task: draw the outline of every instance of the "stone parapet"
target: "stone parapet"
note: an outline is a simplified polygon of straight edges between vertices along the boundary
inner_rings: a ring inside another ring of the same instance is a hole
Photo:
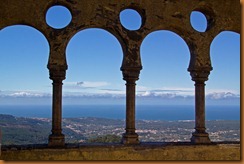
[[[3,147],[2,155],[0,158],[7,161],[15,161],[38,160],[146,160],[157,160],[162,161],[167,160],[171,161],[172,160],[176,161],[178,160],[182,161],[187,160],[203,160],[208,161],[213,160],[224,161],[228,160],[232,161],[234,160],[238,161],[241,159],[240,155],[240,143],[236,142],[230,143],[225,142],[221,143],[216,143],[201,145],[194,145],[189,142],[185,143],[179,142],[181,143],[142,143],[138,145],[132,145],[112,144],[76,145],[66,145],[66,147],[61,149],[52,149],[47,147],[47,145],[32,146],[19,146],[14,148],[12,147]]]

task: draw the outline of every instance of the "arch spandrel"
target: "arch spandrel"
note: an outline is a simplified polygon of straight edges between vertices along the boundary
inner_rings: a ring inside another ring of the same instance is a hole
[[[209,49],[211,44],[211,40],[213,39],[212,35],[198,35],[198,37],[190,37],[183,35],[182,37],[186,42],[189,48],[190,52],[190,59],[188,69],[189,72],[203,70],[210,72],[212,69],[210,54]]]
[[[212,3],[214,11],[215,11],[216,15],[216,20],[215,25],[217,30],[218,28],[218,33],[225,30],[232,31],[239,33],[241,32],[241,9],[240,0],[227,1],[227,0],[225,1],[221,1],[221,3],[219,3],[216,1],[208,1],[208,3]]]
[[[200,6],[204,9],[204,5],[212,7],[218,18],[218,23],[225,23],[225,26],[219,27],[220,29],[226,27],[233,27],[232,31],[240,31],[240,0],[224,0],[219,3],[218,1],[206,0],[204,1],[200,0],[194,1],[190,0],[186,1],[178,1],[160,0],[152,2],[147,0],[141,1],[132,1],[122,0],[114,2],[107,0],[99,1],[101,0],[92,0],[88,1],[80,0],[71,0],[67,1],[63,0],[55,1],[41,1],[21,0],[23,1],[15,0],[11,0],[7,1],[1,0],[0,13],[2,17],[0,24],[2,27],[22,22],[32,24],[35,26],[45,21],[45,14],[48,8],[52,6],[57,4],[65,6],[71,10],[73,16],[73,20],[71,26],[75,24],[76,29],[79,25],[83,24],[87,27],[94,24],[95,25],[103,24],[105,22],[102,18],[106,19],[113,18],[110,23],[113,23],[115,17],[117,17],[121,10],[127,8],[137,8],[145,13],[145,28],[152,26],[157,26],[162,23],[160,19],[170,20],[176,24],[180,22],[176,20],[179,20],[189,19],[188,16],[192,10],[196,9]],[[227,24],[224,20],[229,22]],[[102,17],[101,13],[104,14]],[[41,25],[45,26],[44,24]]]
[[[45,15],[43,15],[46,7],[51,2],[49,1],[37,1],[34,3],[30,0],[25,0],[19,1],[13,0],[7,1],[1,0],[0,3],[1,3],[0,8],[0,13],[1,17],[0,22],[0,28],[3,28],[7,26],[15,25],[19,24],[20,25],[28,25],[36,28],[39,27],[39,29],[45,27]]]

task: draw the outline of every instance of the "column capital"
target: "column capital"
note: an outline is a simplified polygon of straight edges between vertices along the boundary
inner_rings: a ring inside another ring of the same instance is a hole
[[[208,77],[210,73],[210,70],[193,70],[189,72],[191,73],[190,74],[192,78],[192,80],[199,83],[199,82],[202,83],[203,83],[208,80]]]
[[[54,81],[61,81],[65,79],[66,78],[66,74],[67,66],[60,66],[48,65],[49,72],[50,78],[51,79]]]
[[[137,81],[139,78],[141,68],[121,68],[121,70],[123,74],[123,79],[127,81]]]

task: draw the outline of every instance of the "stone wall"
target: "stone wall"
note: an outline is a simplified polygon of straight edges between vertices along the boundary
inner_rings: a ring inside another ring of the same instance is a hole
[[[228,160],[240,160],[240,144],[236,143],[228,144],[224,143],[220,144],[200,145],[193,145],[189,143],[179,143],[169,144],[158,143],[154,144],[150,143],[143,143],[143,144],[131,146],[125,146],[121,144],[115,145],[85,145],[77,147],[68,147],[60,149],[42,148],[22,148],[22,150],[19,150],[20,147],[2,151],[1,159],[9,161],[14,160],[19,160],[17,161],[26,160],[175,160]]]

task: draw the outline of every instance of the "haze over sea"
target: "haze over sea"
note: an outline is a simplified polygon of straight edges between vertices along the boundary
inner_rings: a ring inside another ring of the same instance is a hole
[[[165,120],[169,121],[180,120],[195,120],[194,116],[195,114],[194,110],[194,106],[190,105],[138,105],[136,108],[136,119],[141,120]],[[104,118],[115,119],[125,119],[125,105],[63,105],[63,118],[95,117]],[[30,117],[51,118],[51,112],[52,114],[51,106],[45,105],[0,105],[0,114],[8,114],[19,117]],[[212,105],[210,106],[206,106],[206,120],[240,120],[240,106],[236,105],[227,105],[223,106],[217,105]]]

